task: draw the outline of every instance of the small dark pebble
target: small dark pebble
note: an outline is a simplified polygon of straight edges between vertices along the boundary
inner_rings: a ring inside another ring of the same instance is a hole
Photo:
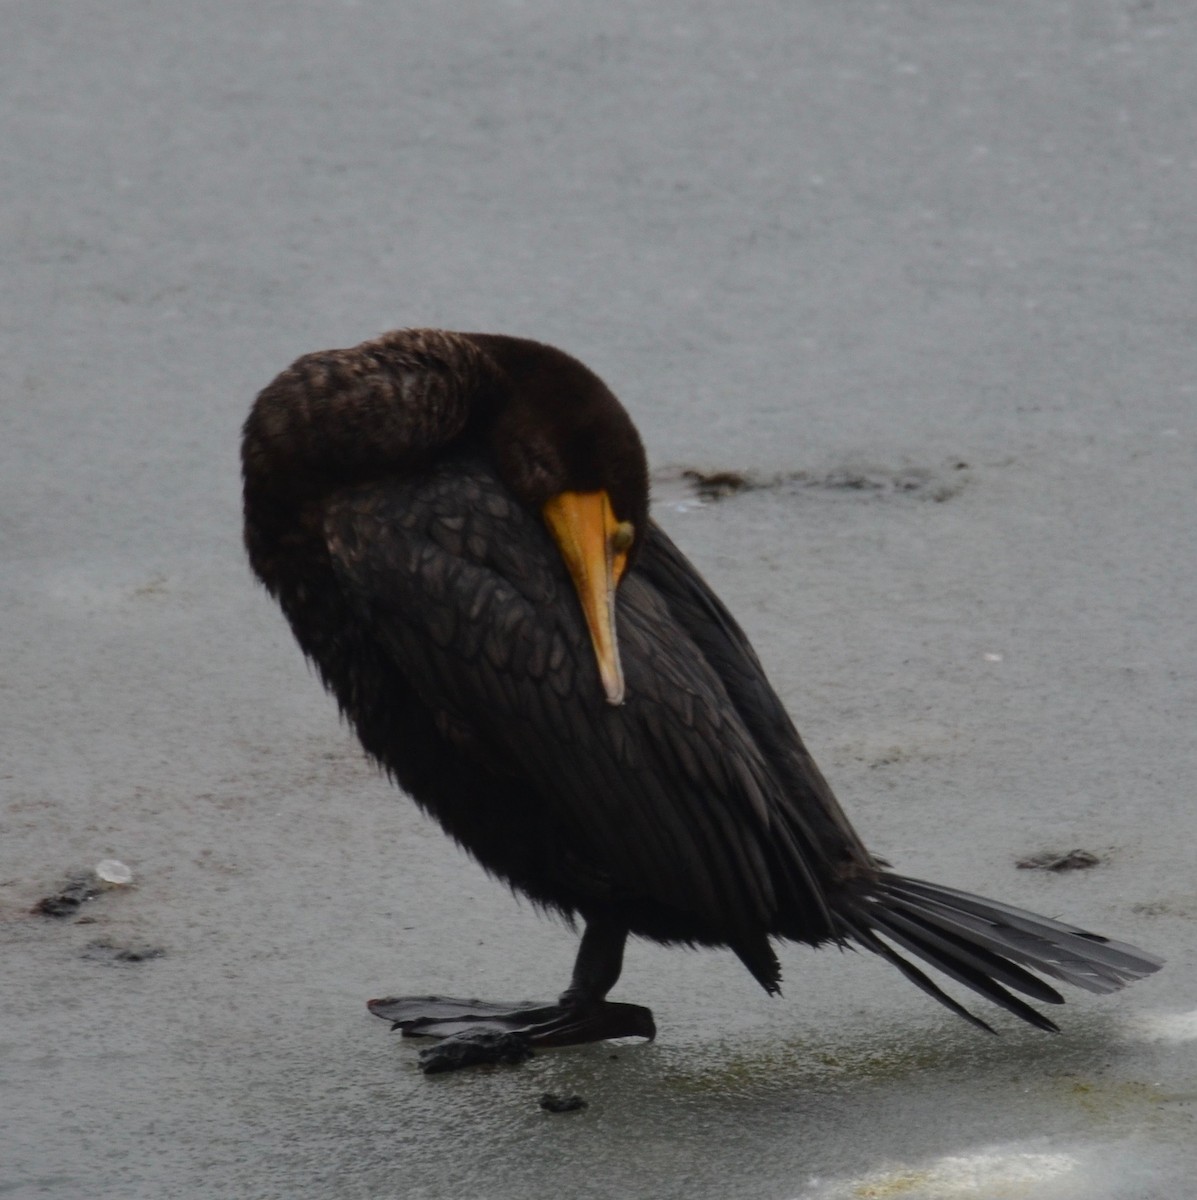
[[[1017,861],[1017,867],[1021,869],[1033,869],[1059,871],[1088,869],[1101,863],[1101,857],[1082,849],[1074,849],[1068,852],[1046,851],[1031,855]]]
[[[487,1029],[465,1031],[439,1041],[419,1053],[419,1067],[426,1074],[442,1073],[480,1064],[495,1064],[516,1065],[533,1056],[525,1038],[517,1034]]]
[[[163,956],[165,952],[162,948],[143,945],[121,946],[103,940],[90,943],[82,949],[82,955],[87,959],[109,965],[134,964],[149,961]]]
[[[560,1096],[554,1093],[544,1093],[541,1097],[539,1103],[540,1108],[552,1113],[561,1113],[577,1111],[584,1109],[588,1106],[588,1102],[580,1096],[576,1095],[568,1096]]]
[[[101,881],[91,872],[71,876],[59,892],[43,898],[37,902],[31,911],[35,914],[59,918],[76,915],[83,904],[100,894],[103,889]]]

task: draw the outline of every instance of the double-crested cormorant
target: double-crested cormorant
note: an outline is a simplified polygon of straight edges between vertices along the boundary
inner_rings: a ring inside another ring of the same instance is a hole
[[[571,983],[556,1004],[525,1010],[431,997],[390,1003],[385,1012],[407,1030],[442,1036],[478,1026],[517,1032],[531,1044],[559,1044],[654,1033],[648,1009],[608,1002],[629,932],[663,943],[730,947],[768,993],[779,991],[780,971],[770,940],[866,946],[960,1016],[988,1029],[906,957],[914,957],[1043,1030],[1057,1027],[1013,992],[1052,1004],[1063,998],[1032,971],[1100,993],[1157,970],[1162,961],[1142,950],[994,901],[898,875],[865,849],[800,739],[742,631],[694,568],[649,516],[647,463],[636,428],[608,388],[584,365],[553,347],[511,337],[406,329],[351,348],[299,358],[258,396],[243,430],[245,540],[251,562],[370,754],[488,870],[534,901],[586,925]]]

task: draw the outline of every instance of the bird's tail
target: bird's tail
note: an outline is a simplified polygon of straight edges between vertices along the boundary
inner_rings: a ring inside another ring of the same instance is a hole
[[[921,989],[971,1023],[992,1032],[990,1026],[963,1007],[900,952],[899,948],[1042,1030],[1057,1031],[1057,1026],[1011,991],[1045,1003],[1061,1004],[1064,997],[1031,971],[1098,993],[1112,992],[1161,968],[1163,960],[1138,948],[999,902],[947,887],[884,872],[868,890],[837,910],[847,936],[885,958]]]

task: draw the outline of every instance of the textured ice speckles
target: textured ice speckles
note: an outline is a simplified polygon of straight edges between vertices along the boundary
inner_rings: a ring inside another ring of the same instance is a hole
[[[667,467],[653,473],[653,494],[656,502],[679,511],[685,511],[747,492],[767,490],[785,495],[804,493],[853,496],[874,499],[898,499],[905,498],[943,502],[956,496],[968,482],[969,463],[955,461],[938,468],[905,467],[843,466],[824,470],[783,472],[772,474],[730,470],[702,470],[686,467]]]
[[[82,905],[100,894],[102,885],[92,872],[72,874],[57,892],[44,897],[37,902],[32,910],[35,914],[59,918],[76,915]]]
[[[733,471],[721,471],[705,472],[693,469],[686,469],[681,472],[682,477],[689,483],[694,492],[700,499],[709,501],[722,499],[735,493],[762,485],[751,481],[746,475]]]
[[[165,950],[160,947],[138,943],[122,945],[106,940],[98,940],[88,944],[81,952],[83,958],[105,965],[120,966],[139,964],[159,958],[165,954]]]
[[[1048,850],[1027,856],[1018,860],[1016,866],[1021,869],[1034,869],[1058,872],[1088,869],[1098,865],[1103,861],[1101,857],[1083,849],[1074,849],[1064,852]]]
[[[61,918],[77,915],[82,906],[106,891],[132,884],[133,874],[130,868],[118,860],[106,859],[98,863],[94,869],[71,872],[59,890],[42,898],[34,905],[32,912],[39,915]]]

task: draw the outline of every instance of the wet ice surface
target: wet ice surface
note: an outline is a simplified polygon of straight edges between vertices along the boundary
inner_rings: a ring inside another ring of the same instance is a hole
[[[1193,954],[1194,453],[1197,446],[1191,73],[1197,30],[1184,4],[771,5],[380,4],[99,8],[72,0],[10,9],[0,50],[7,124],[0,228],[12,250],[0,305],[5,433],[0,442],[3,818],[0,840],[0,1193],[6,1196],[477,1197],[1174,1197],[1190,1190],[1197,1017]],[[365,1012],[366,998],[411,991],[552,999],[568,977],[574,939],[491,884],[362,761],[268,600],[253,589],[238,546],[237,433],[252,394],[297,353],[416,323],[520,332],[563,344],[606,376],[635,414],[656,464],[813,485],[756,487],[698,504],[663,490],[658,515],[734,608],[863,834],[901,867],[1140,942],[1170,959],[1165,972],[1113,998],[1071,996],[1054,1039],[997,1018],[1004,1036],[985,1039],[865,956],[785,950],[785,999],[769,1001],[730,956],[632,947],[617,996],[655,1009],[657,1043],[545,1053],[521,1067],[424,1078],[408,1045]],[[111,858],[133,873],[61,921],[29,913],[77,867]],[[1087,871],[1018,871],[1018,860],[1080,846],[1101,860]],[[540,1109],[545,1092],[588,1102],[568,1115]],[[909,478],[931,486],[844,486]]]

